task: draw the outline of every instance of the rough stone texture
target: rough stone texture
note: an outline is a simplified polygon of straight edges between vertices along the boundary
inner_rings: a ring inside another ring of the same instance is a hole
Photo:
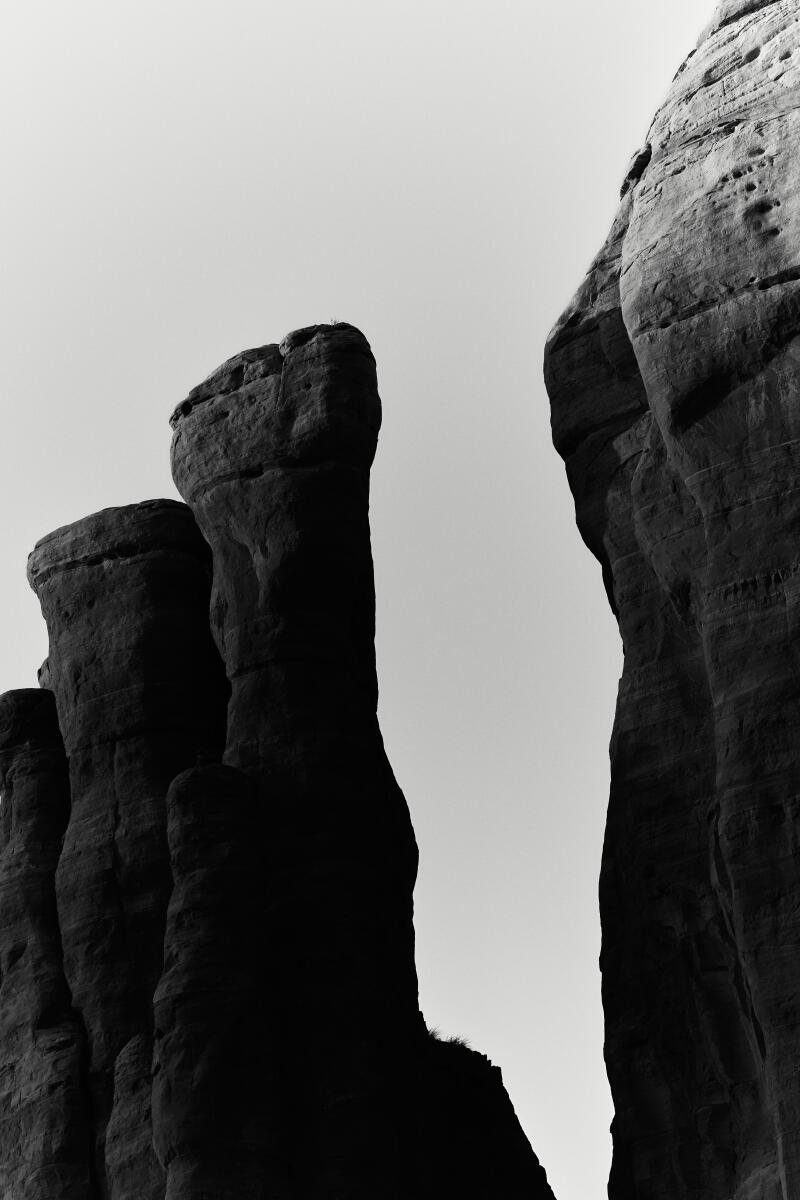
[[[265,933],[280,970],[272,982],[281,1023],[272,1054],[284,1080],[286,1139],[270,1114],[269,1139],[287,1159],[295,1196],[414,1197],[441,1195],[441,1180],[449,1174],[451,1184],[473,1154],[493,1176],[498,1196],[550,1195],[544,1176],[517,1124],[498,1078],[486,1084],[486,1094],[501,1113],[497,1134],[475,1148],[466,1121],[436,1144],[426,1124],[420,1096],[442,1091],[430,1069],[430,1041],[418,1007],[412,915],[417,850],[406,804],[388,765],[378,727],[374,640],[374,590],[368,519],[369,474],[381,421],[374,360],[367,342],[354,327],[341,324],[297,330],[281,343],[236,355],[190,394],[174,414],[173,475],[214,552],[212,627],[232,685],[225,762],[252,780],[264,811]],[[476,1167],[461,1194],[492,1195]],[[271,1165],[266,1176],[270,1195],[282,1195],[284,1176]]]
[[[186,507],[174,501],[154,501],[119,509],[109,509],[53,533],[38,544],[29,561],[29,578],[41,602],[50,637],[48,671],[69,762],[71,810],[56,874],[56,891],[66,979],[88,1038],[91,1106],[99,1196],[118,1200],[143,1200],[163,1196],[163,1173],[153,1154],[148,1081],[152,1026],[152,997],[162,969],[166,908],[172,885],[166,837],[166,792],[174,776],[204,755],[212,757],[221,750],[226,687],[207,625],[211,557]]]
[[[89,1116],[85,1086],[86,1048],[80,1021],[73,1009],[63,970],[55,897],[55,870],[69,813],[68,769],[51,692],[33,690],[12,691],[0,697],[0,1000],[0,1196],[5,1200],[83,1200],[94,1196]]]
[[[789,1200],[800,1194],[800,958],[799,784],[795,745],[800,727],[797,653],[800,432],[798,335],[800,331],[800,201],[796,199],[800,120],[800,15],[795,2],[750,3],[724,2],[679,73],[624,181],[621,206],[608,240],[548,341],[545,365],[556,445],[566,462],[581,534],[599,560],[626,651],[612,746],[612,782],[601,881],[606,1056],[615,1106],[611,1199]]]

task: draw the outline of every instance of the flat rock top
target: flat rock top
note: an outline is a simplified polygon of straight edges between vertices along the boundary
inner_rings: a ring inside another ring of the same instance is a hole
[[[184,503],[170,499],[156,499],[125,506],[107,508],[55,530],[38,541],[28,560],[28,579],[35,592],[55,574],[81,566],[90,567],[106,560],[132,558],[153,552],[171,552],[194,553],[203,558],[208,558],[208,548],[197,528],[190,510]]]

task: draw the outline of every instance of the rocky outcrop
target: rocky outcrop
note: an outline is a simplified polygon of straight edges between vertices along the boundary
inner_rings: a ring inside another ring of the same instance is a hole
[[[624,183],[621,206],[608,240],[548,341],[545,366],[556,445],[566,462],[581,535],[601,563],[609,599],[618,618],[625,654],[612,747],[612,780],[601,880],[606,1055],[615,1108],[611,1198],[781,1200],[800,1194],[800,1086],[797,1073],[799,1008],[796,946],[800,932],[795,743],[800,725],[794,628],[797,617],[800,444],[797,341],[800,328],[799,204],[793,196],[800,128],[796,99],[800,82],[800,26],[795,3],[729,1],[719,11],[677,76]]]
[[[120,509],[109,509],[59,530],[39,542],[29,559],[29,578],[39,598],[49,631],[48,673],[68,758],[71,807],[55,878],[55,886],[65,977],[88,1043],[88,1080],[98,1196],[134,1200],[163,1196],[162,1172],[151,1147],[149,1068],[152,1052],[152,997],[162,969],[166,909],[172,885],[167,844],[166,795],[172,779],[202,756],[212,758],[221,751],[227,689],[206,623],[211,573],[209,552],[186,507],[172,501],[155,501]]]
[[[189,505],[159,500],[99,513],[42,539],[30,557],[29,576],[47,621],[51,649],[38,677],[45,690],[0,697],[0,1091],[6,1108],[0,1127],[0,1192],[21,1200],[428,1200],[452,1194],[471,1200],[553,1200],[546,1178],[514,1114],[498,1068],[470,1048],[431,1037],[418,1007],[412,914],[417,849],[406,802],[387,761],[377,721],[373,578],[368,516],[369,474],[381,421],[374,360],[365,338],[349,325],[300,329],[280,343],[237,355],[195,389],[174,414],[174,476]]]

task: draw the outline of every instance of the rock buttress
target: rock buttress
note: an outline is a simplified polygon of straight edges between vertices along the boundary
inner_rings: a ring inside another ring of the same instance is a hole
[[[87,1054],[83,1029],[64,976],[56,906],[55,872],[70,808],[67,764],[51,692],[32,689],[16,691],[0,696],[0,1012],[0,1195],[22,1200],[99,1200],[95,1186],[90,1120],[91,1109],[86,1087]]]
[[[101,511],[40,541],[29,559],[29,579],[41,602],[49,633],[48,674],[69,761],[71,809],[55,880],[65,975],[75,1009],[85,1028],[89,1055],[88,1076],[99,1200],[162,1200],[165,1178],[153,1152],[150,1113],[150,1067],[152,1051],[152,997],[162,970],[166,908],[172,885],[167,844],[166,795],[172,778],[204,756],[212,760],[222,749],[227,688],[207,624],[211,558],[187,507],[169,500]]]
[[[497,1073],[476,1071],[436,1056],[418,1008],[412,912],[417,850],[408,809],[386,758],[378,725],[374,638],[375,601],[368,518],[369,476],[381,420],[374,360],[366,339],[351,326],[339,324],[298,330],[280,343],[240,354],[215,371],[173,414],[173,475],[214,553],[212,626],[231,684],[225,763],[251,781],[262,812],[264,883],[263,955],[275,968],[269,983],[266,1055],[283,1081],[283,1105],[267,1113],[266,1139],[288,1163],[293,1197],[413,1198],[441,1196],[442,1179],[463,1179],[463,1195],[485,1196],[489,1178],[504,1197],[551,1197],[544,1175],[517,1123]],[[466,1093],[453,1079],[475,1077],[476,1111],[491,1112],[484,1144],[475,1144],[468,1121],[443,1123],[433,1096],[455,1109]],[[282,1178],[273,1161],[262,1168],[275,1195],[281,1195]]]
[[[800,513],[800,260],[800,203],[795,196],[800,130],[800,31],[796,3],[727,1],[677,75],[628,181],[610,238],[548,341],[545,366],[556,445],[565,460],[582,536],[599,559],[626,653],[612,744],[612,780],[601,880],[606,1055],[615,1108],[611,1198],[781,1200],[800,1194],[800,1084],[798,1075],[800,880],[797,855],[800,700],[796,660]]]

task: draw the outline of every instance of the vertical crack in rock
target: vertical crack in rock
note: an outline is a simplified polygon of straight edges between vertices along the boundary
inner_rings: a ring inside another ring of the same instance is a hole
[[[626,653],[611,747],[612,779],[601,877],[602,961],[607,1063],[615,1107],[611,1200],[788,1199],[800,1193],[800,1086],[797,1071],[800,911],[796,740],[800,722],[796,643],[800,474],[798,249],[800,228],[796,165],[800,148],[800,32],[794,3],[727,0],[677,77],[648,134],[649,161],[637,160],[608,242],[549,338],[544,362],[556,445],[565,460],[582,536],[601,563]]]
[[[171,884],[166,836],[166,793],[172,778],[203,755],[215,757],[223,745],[226,684],[206,623],[211,568],[207,549],[186,507],[172,501],[155,501],[97,514],[43,538],[29,558],[29,579],[41,602],[50,637],[48,669],[69,760],[71,810],[56,874],[56,892],[67,982],[86,1029],[98,1182],[102,1200],[161,1200],[164,1194],[163,1174],[153,1152],[150,1122],[150,1071],[153,993],[161,973],[166,910]]]
[[[0,698],[0,1033],[0,1194],[19,1200],[98,1200],[93,1175],[88,1099],[84,1089],[86,1045],[63,972],[55,893],[55,870],[70,810],[67,765],[51,692],[34,690],[11,691]]]

